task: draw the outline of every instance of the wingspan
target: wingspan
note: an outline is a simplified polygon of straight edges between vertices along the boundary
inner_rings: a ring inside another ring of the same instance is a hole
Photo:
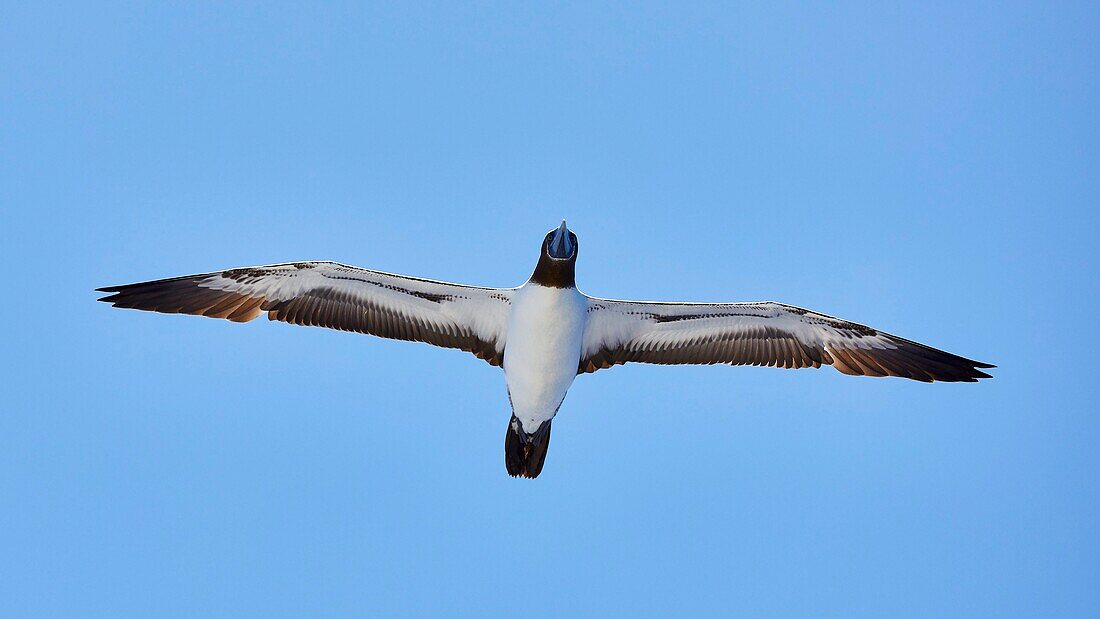
[[[301,262],[236,269],[98,289],[112,294],[100,299],[117,307],[169,313],[182,313],[247,322],[266,312],[269,319],[300,325],[318,326],[394,339],[420,342],[467,351],[493,365],[502,365],[509,303],[514,289],[481,288],[385,273],[331,262]]]
[[[973,382],[991,376],[977,369],[995,366],[965,358],[859,324],[800,308],[773,302],[713,304],[633,302],[590,298],[579,373],[591,372],[623,363],[756,365],[789,368],[819,367],[827,363],[846,375],[895,376],[921,381]]]

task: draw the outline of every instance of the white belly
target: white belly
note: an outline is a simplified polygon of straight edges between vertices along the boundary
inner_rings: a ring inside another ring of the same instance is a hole
[[[546,287],[528,283],[517,291],[513,298],[504,358],[504,371],[514,414],[522,424],[525,432],[534,432],[545,421],[553,417],[577,374],[587,308],[586,298],[574,288],[562,289]]]

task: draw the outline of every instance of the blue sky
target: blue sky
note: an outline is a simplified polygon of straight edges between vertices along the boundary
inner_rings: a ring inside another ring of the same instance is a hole
[[[19,616],[659,615],[1094,616],[1100,611],[1095,363],[1100,145],[1100,11],[1095,3],[948,3],[907,5],[548,4],[282,5],[4,3],[0,27],[0,254],[5,278],[0,443],[0,595]],[[535,482],[509,479],[502,458],[508,408],[501,371],[456,351],[260,321],[246,324],[113,310],[95,302],[94,287],[244,265],[317,258],[440,279],[496,286],[518,285],[531,271],[543,233],[564,216],[580,237],[579,286],[591,295],[664,300],[781,300],[861,322],[1000,366],[994,380],[975,385],[936,384],[757,368],[627,366],[578,378],[558,417],[546,470]]]

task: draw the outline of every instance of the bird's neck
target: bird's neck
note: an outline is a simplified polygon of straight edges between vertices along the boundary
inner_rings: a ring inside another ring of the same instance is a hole
[[[568,288],[575,287],[575,258],[570,260],[555,260],[542,253],[530,279],[531,282],[542,286],[558,288]]]

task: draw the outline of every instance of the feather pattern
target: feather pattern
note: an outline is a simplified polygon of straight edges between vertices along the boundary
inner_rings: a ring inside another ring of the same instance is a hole
[[[98,289],[111,295],[99,299],[118,307],[169,313],[185,313],[246,323],[265,313],[270,320],[356,332],[393,339],[422,342],[467,351],[493,365],[502,366],[510,304],[514,289],[474,287],[392,274],[330,262],[297,262],[229,270]]]
[[[862,325],[805,309],[774,302],[746,303],[668,303],[624,301],[590,298],[578,374],[631,362],[662,364],[724,364],[800,368],[830,365],[846,375],[895,376],[921,381],[973,382],[990,376],[978,369],[993,367]]]

